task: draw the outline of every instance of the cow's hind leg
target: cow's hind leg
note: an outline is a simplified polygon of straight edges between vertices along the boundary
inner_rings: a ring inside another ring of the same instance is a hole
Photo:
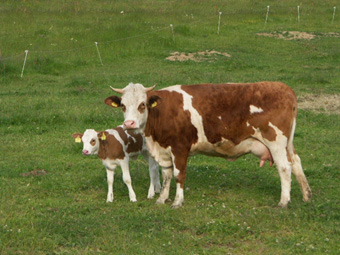
[[[281,207],[286,207],[290,201],[291,181],[292,165],[291,161],[287,154],[287,150],[288,140],[279,130],[276,130],[277,136],[275,141],[268,141],[264,139],[264,143],[270,151],[274,161],[277,167],[281,182],[281,197],[280,201],[278,205]]]
[[[312,193],[307,180],[303,171],[300,158],[295,151],[293,144],[293,139],[296,126],[296,120],[294,119],[293,123],[290,137],[288,141],[288,152],[290,156],[292,163],[292,170],[300,186],[303,196],[303,200],[306,202],[311,200],[312,194]]]
[[[149,166],[150,184],[147,197],[148,199],[152,199],[154,197],[155,193],[160,193],[161,187],[159,175],[159,168],[158,164],[146,150],[142,155],[148,162]]]
[[[149,199],[153,198],[155,193],[160,193],[161,187],[159,175],[159,167],[157,162],[149,155],[148,161],[149,163],[149,169],[150,179],[151,181],[148,193],[148,199]]]
[[[292,164],[289,162],[285,148],[280,150],[278,149],[276,150],[271,150],[271,153],[276,164],[280,178],[281,182],[281,196],[279,204],[280,207],[287,207],[288,203],[290,200],[291,182]]]
[[[294,150],[293,146],[291,145],[289,148],[289,152],[292,162],[292,170],[300,186],[302,193],[304,202],[305,201],[306,202],[311,200],[312,194],[312,193],[305,175],[303,171],[300,158],[296,153]]]
[[[162,189],[159,197],[156,202],[158,204],[164,204],[167,199],[168,199],[169,195],[170,185],[172,177],[172,171],[173,167],[172,166],[170,167],[162,167],[162,171],[163,183]]]

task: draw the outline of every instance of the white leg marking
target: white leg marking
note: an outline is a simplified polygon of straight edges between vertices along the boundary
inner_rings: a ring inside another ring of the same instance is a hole
[[[291,180],[292,164],[288,160],[287,153],[286,149],[288,144],[288,138],[282,134],[284,133],[269,121],[269,126],[275,130],[277,136],[275,141],[269,141],[261,136],[259,129],[253,129],[258,133],[255,135],[261,138],[259,140],[263,142],[269,149],[272,155],[273,159],[276,164],[280,176],[281,184],[281,198],[279,204],[279,206],[283,207],[287,207],[288,202],[290,202]]]
[[[184,201],[184,192],[182,187],[181,189],[180,183],[177,183],[176,186],[176,195],[173,205],[172,203],[172,208],[178,208],[182,206]]]
[[[283,207],[287,207],[288,203],[289,202],[290,202],[291,181],[291,172],[292,170],[291,165],[288,161],[283,165],[281,165],[277,164],[280,177],[281,181],[281,198],[279,204],[279,206]],[[274,160],[276,163],[275,159]]]
[[[107,178],[108,188],[107,198],[106,202],[112,202],[114,198],[113,191],[114,174],[114,171],[107,169],[106,170],[107,174]]]

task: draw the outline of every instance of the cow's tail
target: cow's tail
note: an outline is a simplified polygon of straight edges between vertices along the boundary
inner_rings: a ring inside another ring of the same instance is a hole
[[[296,125],[296,116],[293,120],[292,126],[291,129],[290,135],[288,139],[287,150],[291,160],[293,161],[294,159],[294,155],[296,154],[293,143],[294,136]]]

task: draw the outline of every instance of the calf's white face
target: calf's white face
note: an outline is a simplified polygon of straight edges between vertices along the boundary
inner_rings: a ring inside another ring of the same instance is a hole
[[[97,134],[97,132],[93,129],[87,129],[83,135],[82,138],[83,145],[83,149],[82,153],[85,155],[91,155],[98,154],[99,146],[99,140]]]

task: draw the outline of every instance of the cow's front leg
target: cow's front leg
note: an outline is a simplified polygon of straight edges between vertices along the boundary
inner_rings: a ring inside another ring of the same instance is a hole
[[[184,202],[184,184],[186,176],[187,158],[188,157],[186,153],[180,152],[182,153],[173,154],[172,159],[173,157],[173,163],[174,167],[173,168],[174,175],[176,182],[176,194],[175,199],[172,205],[172,208],[178,208],[182,206]]]
[[[169,195],[170,185],[172,177],[172,171],[173,167],[172,166],[170,167],[162,167],[162,168],[163,186],[159,197],[156,202],[158,204],[164,204],[167,199],[168,199]]]
[[[110,170],[107,168],[106,167],[107,177],[108,189],[107,198],[106,202],[112,202],[114,198],[113,191],[114,174],[114,170]]]
[[[131,202],[135,202],[137,201],[135,193],[132,187],[132,183],[130,174],[129,169],[129,159],[127,158],[121,162],[122,173],[123,175],[123,180],[127,187],[128,187],[129,193],[129,197]]]

